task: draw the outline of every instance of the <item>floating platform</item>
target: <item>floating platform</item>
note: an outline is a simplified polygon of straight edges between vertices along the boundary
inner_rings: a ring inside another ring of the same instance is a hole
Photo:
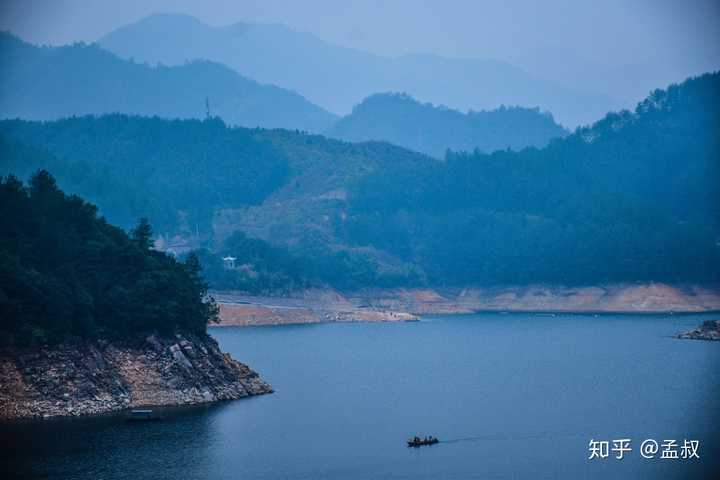
[[[153,421],[160,420],[161,416],[157,414],[151,409],[134,409],[129,411],[126,417],[126,421]]]

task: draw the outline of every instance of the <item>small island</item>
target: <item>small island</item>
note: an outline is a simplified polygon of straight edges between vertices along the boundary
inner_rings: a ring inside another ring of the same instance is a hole
[[[702,340],[713,341],[720,341],[720,320],[711,320],[703,322],[701,326],[693,330],[679,334],[677,338],[684,339]]]
[[[216,341],[205,332],[209,322],[218,322],[218,307],[208,294],[198,259],[192,254],[183,262],[151,248],[152,229],[143,218],[130,235],[99,217],[95,206],[62,192],[49,172],[39,170],[26,185],[13,176],[0,179],[0,316],[0,418],[42,418],[105,413],[138,407],[193,404],[232,399],[272,392],[272,388],[247,366],[222,353]]]

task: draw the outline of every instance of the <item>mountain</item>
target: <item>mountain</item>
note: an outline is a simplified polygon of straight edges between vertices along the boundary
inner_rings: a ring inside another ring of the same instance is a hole
[[[26,43],[7,33],[0,33],[0,111],[0,117],[49,120],[76,115],[113,113],[118,112],[170,118],[201,118],[206,116],[206,99],[212,115],[219,116],[230,124],[251,127],[280,127],[313,131],[325,131],[335,120],[335,116],[312,104],[296,93],[278,87],[263,85],[243,77],[222,65],[206,61],[196,61],[173,67],[159,66],[152,67],[121,59],[95,45],[78,44],[61,47],[37,47]]]
[[[54,174],[62,187],[74,194],[79,194],[100,206],[101,213],[113,222],[128,229],[139,217],[149,217],[160,232],[181,232],[197,234],[208,231],[214,209],[224,206],[233,207],[260,203],[288,180],[289,168],[286,158],[266,141],[255,139],[251,130],[229,128],[220,120],[169,120],[128,116],[115,114],[101,117],[76,117],[53,122],[32,122],[17,120],[0,122],[0,174],[12,173],[25,179],[37,169],[45,169]]]
[[[295,90],[316,104],[330,111],[343,115],[349,113],[354,105],[373,93],[389,91],[407,92],[414,97],[460,110],[488,110],[504,105],[520,105],[552,112],[561,124],[571,127],[595,121],[617,105],[613,100],[603,95],[578,91],[534,77],[521,69],[501,61],[477,59],[453,59],[430,55],[409,55],[392,58],[375,55],[326,43],[313,35],[292,30],[282,25],[272,24],[239,23],[224,27],[212,27],[186,15],[162,14],[148,17],[110,32],[99,40],[100,45],[122,57],[179,66],[186,61],[201,58],[220,62],[253,79]]]
[[[243,285],[256,274],[273,289],[321,281],[339,288],[423,285],[448,288],[469,285],[544,284],[581,285],[632,281],[718,282],[720,269],[720,111],[720,73],[712,73],[655,92],[631,111],[616,112],[563,138],[555,138],[542,148],[449,154],[442,161],[384,142],[351,143],[296,131],[230,128],[218,121],[174,121],[121,116],[89,117],[53,122],[0,121],[0,134],[5,146],[0,159],[0,173],[48,168],[67,191],[92,194],[110,219],[134,204],[144,207],[136,210],[188,242],[210,250],[209,261],[218,266],[217,252],[255,251],[242,281],[222,280],[227,285]]]
[[[283,277],[297,284],[313,280],[344,287],[363,285],[371,281],[388,282],[399,272],[403,278],[413,270],[411,266],[379,251],[366,248],[349,248],[336,238],[335,225],[343,216],[347,188],[365,175],[390,168],[425,169],[436,163],[435,159],[383,142],[350,143],[295,131],[230,128],[218,120],[169,120],[121,115],[82,117],[50,122],[12,120],[0,121],[0,175],[14,174],[26,179],[39,168],[50,171],[64,190],[80,195],[99,205],[101,215],[128,229],[139,217],[148,217],[157,232],[162,235],[163,248],[181,253],[202,247],[221,252],[238,244],[225,245],[238,231],[290,251],[272,257],[284,268],[294,264],[295,271],[279,275],[278,265],[264,265],[256,282],[265,282],[265,272],[272,278]]]
[[[428,103],[422,104],[406,94],[376,94],[366,99],[354,108],[351,114],[341,119],[327,132],[330,136],[354,142],[372,140],[382,140],[442,159],[447,150],[462,151],[473,151],[477,149],[486,152],[509,149],[519,150],[529,146],[544,147],[552,138],[565,136],[568,132],[554,121],[552,115],[535,109],[502,107],[496,110],[464,113],[444,107],[438,107]]]
[[[611,113],[590,127],[581,128],[568,137],[551,141],[544,149],[449,154],[445,161],[421,170],[394,168],[366,176],[348,194],[348,217],[345,240],[352,245],[382,249],[421,268],[433,281],[454,285],[480,281],[487,284],[534,283],[585,284],[592,282],[720,280],[720,110],[720,73],[713,72],[655,92],[630,112]]]

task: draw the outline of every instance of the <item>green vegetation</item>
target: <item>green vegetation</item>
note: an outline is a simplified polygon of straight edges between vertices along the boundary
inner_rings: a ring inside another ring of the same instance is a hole
[[[215,253],[205,248],[196,252],[204,267],[204,272],[208,280],[216,289],[237,290],[255,293],[277,293],[310,286],[302,271],[302,266],[299,258],[292,255],[285,249],[272,246],[262,240],[249,238],[241,232],[236,232],[224,242],[224,247]],[[227,268],[222,258],[232,258],[225,261],[232,268]]]
[[[708,74],[651,94],[634,112],[611,114],[591,127],[580,129],[566,139],[556,140],[542,150],[531,148],[519,152],[467,153],[448,154],[446,161],[426,170],[389,169],[360,179],[350,198],[350,219],[343,227],[347,242],[385,249],[420,266],[430,282],[438,284],[554,282],[572,284],[612,281],[720,281],[720,126],[720,74]]]
[[[118,115],[98,117],[84,117],[44,123],[17,120],[1,122],[0,131],[0,174],[12,173],[23,179],[38,169],[46,169],[55,175],[63,188],[100,206],[103,215],[114,223],[127,228],[139,217],[148,217],[159,232],[176,231],[208,232],[214,209],[223,206],[234,206],[259,203],[288,179],[288,165],[284,157],[267,142],[255,140],[252,130],[227,128],[219,119],[174,121]]]
[[[490,111],[470,112],[466,114],[448,108],[419,103],[407,94],[377,94],[367,98],[353,109],[351,114],[341,119],[328,131],[328,135],[350,141],[383,140],[442,159],[447,150],[491,152],[508,149],[519,150],[529,146],[543,147],[553,138],[567,136],[567,131],[555,122],[551,114],[540,112],[538,108],[502,107]]]
[[[409,169],[426,168],[437,161],[382,141],[354,144],[296,131],[230,128],[217,119],[208,121],[176,121],[118,115],[100,117],[83,117],[43,123],[12,120],[0,122],[0,174],[13,174],[24,179],[38,169],[46,169],[55,175],[61,187],[99,205],[101,213],[113,223],[129,229],[138,217],[147,217],[158,233],[181,236],[191,240],[191,247],[200,249],[207,276],[214,288],[237,288],[255,292],[282,291],[299,286],[329,284],[342,288],[357,288],[366,285],[384,285],[407,281],[412,272],[411,267],[389,271],[366,249],[349,249],[332,241],[332,223],[315,225],[326,212],[315,209],[318,203],[312,199],[374,171],[396,166]],[[243,208],[260,205],[267,195],[283,190],[281,197],[292,205],[311,205],[297,217],[283,208],[282,214],[257,221],[277,223],[281,231],[273,235],[273,249],[277,252],[253,267],[254,273],[247,275],[241,270],[229,272],[222,269],[221,257],[228,253],[242,258],[242,252],[225,250],[212,229],[213,213],[224,208]],[[289,239],[295,240],[291,249],[284,246]],[[298,221],[293,228],[283,228],[294,220]],[[335,208],[342,203],[332,201],[328,202]]]
[[[77,44],[59,47],[37,47],[24,42],[8,33],[0,33],[0,117],[39,120],[52,120],[76,115],[120,113],[169,118],[194,119],[205,118],[207,114],[206,100],[212,115],[221,117],[228,124],[249,127],[294,128],[312,131],[322,131],[330,127],[336,116],[311,103],[297,93],[270,85],[263,85],[242,76],[221,64],[205,61],[195,61],[171,67],[160,65],[152,66],[121,59],[93,44]]]
[[[54,173],[63,188],[97,203],[110,221],[128,227],[144,215],[161,231],[193,240],[212,286],[268,293],[324,284],[350,289],[372,286],[426,285],[443,286],[544,283],[581,284],[641,281],[720,282],[720,111],[720,75],[715,72],[654,93],[633,112],[615,113],[566,137],[555,139],[542,149],[503,150],[490,153],[450,153],[441,161],[383,142],[350,143],[296,131],[229,128],[219,121],[172,121],[123,116],[87,117],[44,123],[17,121],[0,121],[0,172],[23,176],[42,167]],[[222,256],[238,257],[236,268],[228,270],[222,266]]]
[[[38,171],[25,187],[15,176],[0,178],[0,343],[28,344],[54,342],[90,337],[131,339],[149,332],[168,334],[180,331],[204,334],[208,321],[217,320],[217,308],[213,301],[204,302],[207,286],[202,278],[197,257],[191,254],[183,264],[165,254],[149,249],[152,231],[148,222],[143,219],[130,235],[97,216],[97,208],[76,196],[67,196],[57,186],[53,177],[45,171]]]
[[[243,291],[255,294],[275,295],[309,287],[318,287],[329,285],[342,289],[355,289],[371,286],[395,286],[418,280],[407,275],[393,275],[378,271],[378,266],[363,252],[350,249],[344,249],[333,251],[323,246],[312,248],[297,248],[292,251],[285,247],[273,246],[262,240],[248,237],[243,232],[236,232],[224,242],[224,246],[216,252],[204,249],[195,252],[202,264],[205,276],[214,289]],[[230,258],[232,263],[231,268],[226,264]]]

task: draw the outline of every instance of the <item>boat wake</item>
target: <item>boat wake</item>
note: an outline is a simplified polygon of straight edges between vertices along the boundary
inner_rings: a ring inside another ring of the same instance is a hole
[[[495,441],[505,441],[528,440],[553,438],[561,436],[582,436],[575,433],[542,433],[540,434],[516,435],[500,435],[502,434],[472,436],[466,437],[449,439],[445,440],[440,440],[440,443],[448,444],[466,442]]]
[[[480,436],[476,436],[459,438],[443,440],[439,443],[444,443],[448,444],[464,442],[490,441],[497,440],[509,440],[514,439],[507,436],[493,435],[484,435]]]

